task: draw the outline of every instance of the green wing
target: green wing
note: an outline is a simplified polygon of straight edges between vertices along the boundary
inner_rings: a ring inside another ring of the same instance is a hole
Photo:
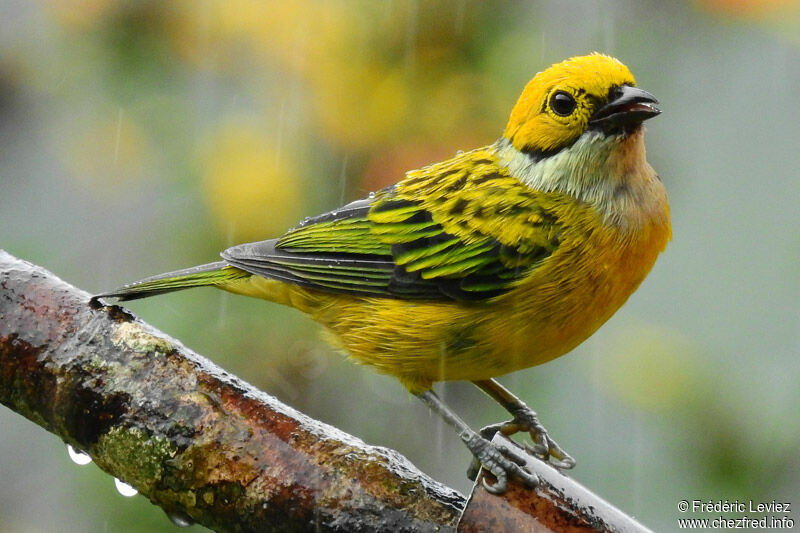
[[[558,247],[560,228],[556,217],[543,207],[548,198],[524,187],[519,181],[501,173],[491,155],[484,150],[467,153],[447,162],[411,173],[397,185],[328,213],[307,219],[278,239],[234,246],[221,254],[229,264],[252,273],[322,290],[371,296],[445,301],[452,300],[481,300],[499,295],[513,287],[514,283],[547,257]]]

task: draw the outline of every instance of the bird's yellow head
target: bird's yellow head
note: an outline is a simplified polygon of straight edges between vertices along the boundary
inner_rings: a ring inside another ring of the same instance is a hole
[[[516,149],[529,154],[549,155],[574,143],[584,132],[593,127],[612,133],[622,132],[637,127],[642,121],[659,113],[653,104],[658,103],[649,93],[635,88],[635,80],[629,69],[615,58],[597,53],[589,55],[574,57],[558,63],[539,73],[528,83],[512,111],[504,136]]]

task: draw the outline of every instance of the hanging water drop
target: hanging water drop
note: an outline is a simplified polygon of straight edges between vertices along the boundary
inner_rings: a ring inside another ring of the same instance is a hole
[[[138,490],[131,486],[116,478],[115,479],[115,484],[116,488],[120,494],[126,497],[130,497],[134,496],[138,494]]]
[[[178,512],[174,513],[167,513],[168,517],[173,524],[178,527],[189,527],[195,523],[188,515]]]
[[[73,462],[81,466],[86,465],[92,462],[91,457],[87,454],[77,450],[72,447],[71,445],[67,444],[67,449],[69,457]]]

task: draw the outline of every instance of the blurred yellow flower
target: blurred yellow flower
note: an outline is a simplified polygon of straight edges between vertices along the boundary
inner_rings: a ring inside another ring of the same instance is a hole
[[[400,68],[381,67],[376,64],[352,63],[329,63],[311,74],[316,88],[315,94],[316,114],[320,124],[320,134],[348,149],[364,149],[382,142],[397,141],[398,130],[409,123],[409,90],[408,81]]]
[[[314,132],[332,144],[349,151],[368,151],[411,139],[428,141],[474,129],[486,119],[485,79],[469,74],[468,64],[464,60],[464,28],[455,23],[444,25],[439,24],[458,10],[458,3],[425,4],[423,17],[415,6],[405,3],[386,5],[369,2],[322,2],[318,0],[299,0],[295,2],[239,0],[202,5],[184,0],[173,5],[179,14],[169,29],[172,46],[183,59],[197,66],[220,72],[234,71],[268,73],[277,78],[296,77],[302,87],[310,87],[309,107],[314,110],[309,119]],[[498,119],[493,115],[487,123],[496,124]],[[268,91],[270,100],[274,102],[275,94]]]
[[[315,64],[344,42],[352,25],[342,21],[350,12],[327,3],[310,0],[283,1],[231,0],[200,5],[191,0],[182,0],[172,4],[178,15],[170,29],[169,37],[175,49],[184,59],[196,65],[223,71],[239,64],[251,69],[254,63],[265,70],[285,70],[300,72]]]
[[[303,184],[287,153],[276,150],[274,140],[263,134],[245,121],[227,123],[217,132],[204,158],[204,177],[203,190],[206,202],[219,229],[232,242],[239,242],[265,239],[281,233],[296,223],[302,210],[301,191]]]

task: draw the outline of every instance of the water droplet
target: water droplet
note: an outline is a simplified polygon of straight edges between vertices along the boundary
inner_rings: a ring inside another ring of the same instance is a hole
[[[188,527],[196,523],[188,515],[178,512],[174,513],[167,513],[168,517],[173,524],[178,527]]]
[[[457,150],[456,155],[456,156],[460,156],[464,154],[464,151],[462,150]]]
[[[138,491],[133,487],[116,478],[115,479],[115,484],[116,488],[120,494],[127,497],[131,497],[137,495]]]
[[[87,454],[77,450],[72,447],[71,445],[67,444],[67,448],[69,457],[73,462],[79,465],[86,465],[92,462],[91,457]]]
[[[368,198],[371,199],[375,198],[375,192],[371,192],[368,194]]]

